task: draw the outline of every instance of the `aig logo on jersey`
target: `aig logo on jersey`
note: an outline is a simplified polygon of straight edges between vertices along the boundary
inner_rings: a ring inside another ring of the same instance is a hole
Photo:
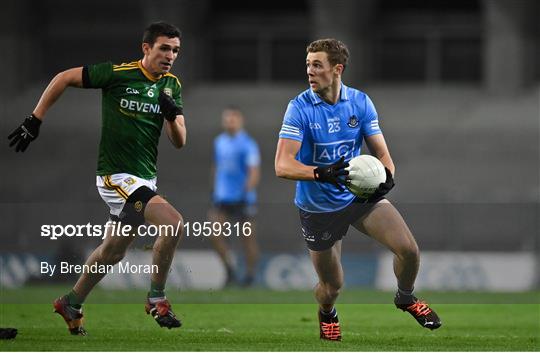
[[[330,143],[314,143],[314,151],[313,162],[317,164],[332,164],[338,159],[343,156],[347,160],[353,157],[353,155],[355,144],[355,140],[354,139],[350,140],[346,140],[338,141]]]

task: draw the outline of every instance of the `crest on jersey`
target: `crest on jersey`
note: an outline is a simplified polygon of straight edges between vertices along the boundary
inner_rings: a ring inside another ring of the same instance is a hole
[[[163,92],[166,94],[171,97],[172,97],[172,89],[170,88],[165,88],[164,87]]]
[[[137,201],[136,203],[135,201],[134,208],[136,212],[141,212],[142,208],[143,208],[143,204],[142,201]]]
[[[349,119],[348,123],[347,124],[349,127],[353,128],[357,127],[359,123],[359,119],[354,115],[352,115]]]

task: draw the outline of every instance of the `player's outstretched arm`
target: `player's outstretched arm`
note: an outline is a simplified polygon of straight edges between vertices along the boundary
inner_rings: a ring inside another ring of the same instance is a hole
[[[296,156],[301,146],[301,142],[290,139],[280,138],[278,141],[275,159],[275,170],[276,176],[283,178],[295,180],[315,180],[314,171],[315,167],[306,165],[295,159]]]
[[[12,132],[8,137],[10,141],[9,146],[14,147],[16,152],[24,152],[28,147],[30,143],[38,137],[40,126],[45,115],[48,110],[57,100],[62,94],[68,86],[82,87],[83,83],[82,76],[82,67],[78,67],[67,70],[56,75],[51,81],[43,93],[37,105],[30,116],[25,119],[23,123]]]
[[[69,69],[58,74],[53,78],[43,93],[38,103],[33,111],[33,115],[38,119],[42,120],[49,109],[58,99],[63,93],[67,87],[77,87],[82,88],[83,84],[82,72],[84,68],[80,67]]]

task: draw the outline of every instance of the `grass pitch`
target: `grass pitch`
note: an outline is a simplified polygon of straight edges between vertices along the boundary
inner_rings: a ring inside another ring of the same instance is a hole
[[[0,306],[0,327],[17,327],[20,333],[15,340],[0,341],[0,350],[5,351],[266,351],[540,351],[540,307],[537,293],[523,294],[517,302],[501,304],[501,295],[482,293],[470,294],[491,304],[481,304],[479,300],[474,304],[443,304],[445,296],[434,293],[426,295],[443,320],[443,325],[439,330],[429,331],[419,326],[409,314],[400,311],[390,304],[369,303],[368,298],[392,299],[391,293],[347,289],[346,303],[337,305],[343,332],[343,342],[328,342],[318,340],[317,304],[308,304],[313,296],[308,291],[278,292],[271,295],[277,301],[272,303],[267,300],[268,290],[237,290],[206,292],[186,292],[179,296],[169,294],[173,307],[184,323],[181,328],[169,330],[158,326],[144,311],[144,291],[110,292],[96,290],[85,307],[85,326],[90,335],[83,337],[71,336],[60,316],[52,313],[52,305],[43,301],[62,293],[64,288],[37,287],[15,291],[2,291],[2,302]],[[16,303],[15,298],[23,300],[30,304]],[[357,297],[357,304],[347,299]],[[41,298],[41,302],[32,299]]]

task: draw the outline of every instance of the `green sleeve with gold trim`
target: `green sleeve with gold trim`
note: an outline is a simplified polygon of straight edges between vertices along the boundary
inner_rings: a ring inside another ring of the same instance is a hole
[[[83,67],[83,86],[86,88],[104,88],[108,86],[111,82],[113,77],[113,64],[110,62],[96,64]]]
[[[176,77],[176,81],[177,85],[175,85],[175,89],[173,91],[173,99],[174,99],[176,104],[181,108],[183,108],[182,88],[182,87],[178,79]]]
[[[174,99],[178,107],[183,108],[183,100],[181,95],[181,91],[180,89],[178,96],[177,95]]]

